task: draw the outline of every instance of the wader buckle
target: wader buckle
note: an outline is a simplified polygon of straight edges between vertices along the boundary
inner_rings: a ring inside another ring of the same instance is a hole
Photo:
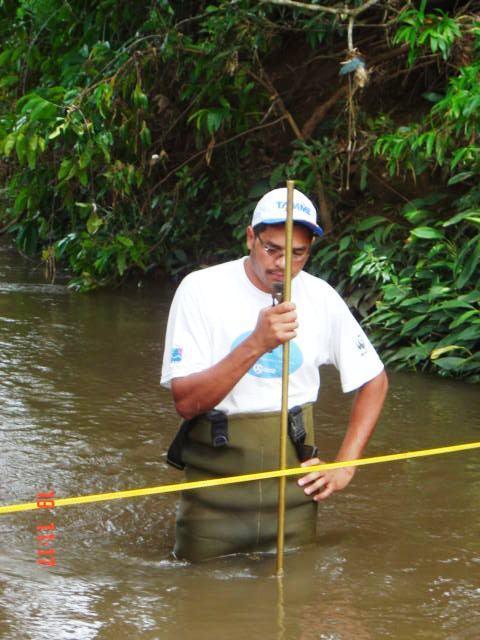
[[[184,420],[181,424],[167,452],[167,463],[182,471],[185,467],[182,456],[183,450],[188,441],[189,433],[194,426],[197,418],[195,417],[189,420]],[[211,410],[205,414],[205,418],[211,423],[211,440],[212,446],[216,448],[225,446],[229,443],[228,428],[228,421],[227,416],[224,412],[217,410]]]
[[[303,411],[301,406],[295,406],[290,409],[288,413],[288,434],[296,450],[297,456],[300,462],[303,462],[317,456],[318,450],[316,446],[307,445],[305,444],[306,432],[303,417]]]
[[[227,445],[229,441],[228,430],[228,422],[227,415],[222,411],[214,409],[206,413],[206,418],[211,422],[211,438],[212,446],[216,448]]]

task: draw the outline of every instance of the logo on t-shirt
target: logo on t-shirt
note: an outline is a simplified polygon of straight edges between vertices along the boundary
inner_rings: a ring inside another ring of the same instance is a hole
[[[356,344],[357,348],[362,356],[366,354],[366,344],[364,339],[362,335],[358,334],[356,338]]]
[[[179,362],[182,360],[183,354],[183,348],[181,347],[172,347],[171,352],[171,362],[174,363]]]
[[[282,374],[283,352],[282,347],[278,346],[274,350],[263,355],[251,368],[248,372],[249,375],[262,378],[281,378]],[[294,341],[290,341],[290,349],[289,374],[294,373],[303,364],[303,355],[298,345]],[[232,342],[231,350],[238,346],[245,338],[249,336],[251,332],[244,332]]]

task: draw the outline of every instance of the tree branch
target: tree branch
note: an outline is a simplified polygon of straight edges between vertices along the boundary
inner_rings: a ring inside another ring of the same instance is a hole
[[[283,6],[289,6],[295,8],[302,8],[310,11],[330,13],[336,15],[343,15],[355,17],[362,13],[381,0],[369,0],[359,7],[352,9],[346,8],[344,5],[342,6],[333,7],[321,5],[314,5],[301,2],[294,0],[262,0],[262,4],[273,4]]]
[[[353,30],[354,20],[353,16],[350,16],[348,22],[348,50],[349,52],[353,50]]]
[[[262,68],[263,75],[264,77],[257,76],[253,71],[249,70],[247,72],[254,80],[265,87],[271,94],[272,102],[276,102],[280,108],[297,138],[303,139],[302,134],[296,122],[291,114],[284,104],[283,100],[274,86],[272,82],[266,75],[265,71]]]
[[[255,131],[275,125],[286,119],[286,116],[284,115],[275,120],[255,126],[247,130],[235,135],[228,139],[220,142],[211,147],[211,150],[224,146]],[[209,151],[208,147],[195,153],[186,160],[181,163],[169,172],[155,185],[150,194],[151,195],[155,192],[157,188],[168,180],[173,175],[182,168],[197,158],[205,154]]]
[[[21,213],[21,214],[7,223],[2,227],[0,229],[0,235],[2,235],[6,233],[14,224],[18,223],[23,216],[24,216],[24,212]]]
[[[305,142],[305,137],[290,112],[286,107],[282,99],[266,72],[262,69],[262,77],[258,76],[249,69],[248,74],[267,89],[271,94],[272,100],[277,103],[289,123],[292,130],[296,138]],[[329,232],[332,227],[332,222],[330,210],[324,190],[323,181],[317,168],[315,158],[312,152],[307,148],[305,152],[312,164],[312,170],[315,176],[319,206],[319,214],[321,222],[325,232]]]
[[[327,100],[323,103],[317,106],[310,117],[304,125],[302,129],[303,138],[308,138],[311,136],[317,125],[323,119],[327,113],[343,95],[347,93],[348,85],[344,84]]]
[[[328,112],[343,95],[347,93],[348,85],[346,84],[340,86],[334,94],[324,102],[316,107],[311,115],[304,125],[303,124],[302,133],[304,138],[310,138],[319,122],[321,122]],[[402,45],[402,46],[379,55],[371,61],[370,66],[374,66],[379,63],[400,55],[406,52],[408,45]]]

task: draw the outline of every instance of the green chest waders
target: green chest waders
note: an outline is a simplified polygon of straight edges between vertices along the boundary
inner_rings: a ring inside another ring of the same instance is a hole
[[[177,513],[175,553],[178,558],[196,561],[239,552],[272,552],[276,549],[277,526],[278,478],[260,481],[187,491],[181,494]],[[211,423],[205,418],[200,416],[189,433],[188,441],[183,450],[186,481],[192,481],[278,469],[279,459],[279,436],[280,414],[276,413],[238,414],[228,418],[228,446],[216,447],[212,446]],[[287,478],[286,495],[285,548],[293,548],[315,541],[317,505],[296,483],[298,478]],[[313,412],[310,404],[303,407],[306,436],[305,443],[313,445]],[[295,467],[300,464],[293,444],[289,439],[287,445],[287,467]]]

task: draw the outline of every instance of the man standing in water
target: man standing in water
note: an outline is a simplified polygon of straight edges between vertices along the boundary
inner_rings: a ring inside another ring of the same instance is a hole
[[[282,343],[290,341],[288,467],[320,464],[313,443],[313,406],[320,387],[319,366],[332,363],[339,371],[343,392],[357,390],[346,432],[335,460],[339,461],[359,458],[375,427],[387,390],[387,378],[379,357],[342,299],[326,282],[301,270],[307,262],[314,235],[321,235],[314,206],[306,196],[295,189],[293,209],[292,302],[275,303],[275,293],[284,280],[285,252],[286,188],[279,188],[264,195],[255,208],[251,225],[245,230],[249,256],[191,273],[181,282],[173,301],[168,321],[161,384],[171,388],[176,410],[186,420],[169,452],[170,462],[185,470],[187,481],[275,469],[279,460],[279,432],[281,401]],[[177,515],[175,552],[177,557],[195,561],[237,552],[274,551],[276,544],[278,480],[271,480],[185,492],[181,497]],[[298,480],[287,479],[286,499],[285,548],[295,547],[315,540],[317,503],[347,486],[355,473],[354,467],[308,473]]]

